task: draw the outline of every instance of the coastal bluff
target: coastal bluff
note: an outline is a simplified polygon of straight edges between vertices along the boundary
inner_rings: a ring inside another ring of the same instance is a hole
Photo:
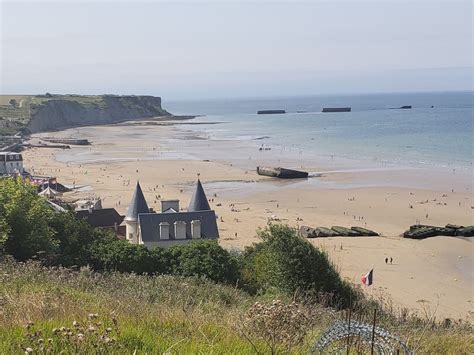
[[[161,97],[138,95],[82,95],[70,94],[62,95],[45,93],[41,95],[0,95],[0,136],[14,135],[18,133],[27,134],[83,126],[108,124],[137,119],[168,116],[174,117],[161,107]]]
[[[160,116],[170,116],[170,114],[161,107],[161,98],[152,96],[128,96],[106,95],[96,96],[54,95],[51,99],[40,102],[39,104],[31,103],[30,108],[30,120],[26,127],[29,132],[33,133],[78,126],[108,124],[129,120],[144,118],[150,118]]]

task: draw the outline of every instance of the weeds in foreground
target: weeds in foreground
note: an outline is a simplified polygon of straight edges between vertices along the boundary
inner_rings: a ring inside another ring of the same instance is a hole
[[[90,313],[88,317],[80,321],[75,320],[68,326],[57,327],[50,329],[42,330],[32,322],[28,322],[26,326],[26,333],[23,338],[20,348],[26,353],[45,354],[53,354],[66,351],[70,351],[77,354],[85,354],[93,348],[95,352],[104,353],[121,350],[125,347],[117,341],[119,334],[117,319],[113,318],[110,320],[100,320],[98,314]]]
[[[322,333],[338,319],[347,319],[346,311],[337,311],[296,295],[291,299],[279,293],[251,296],[233,287],[216,284],[203,279],[166,276],[145,276],[115,273],[96,273],[86,268],[76,271],[59,268],[47,268],[32,262],[20,263],[5,259],[0,262],[0,353],[13,354],[28,352],[43,354],[64,352],[82,354],[113,353],[210,353],[306,353]],[[470,324],[455,321],[436,322],[434,317],[424,319],[402,310],[398,310],[388,302],[366,300],[354,306],[353,320],[369,321],[374,306],[380,308],[379,325],[397,335],[419,353],[474,353],[474,336]]]
[[[293,348],[303,342],[306,334],[309,329],[310,320],[305,313],[296,302],[286,304],[279,300],[273,300],[271,304],[267,305],[257,302],[247,311],[239,326],[239,332],[252,346],[257,353],[264,353],[269,352],[273,354],[277,353],[280,348],[283,352],[290,353]],[[257,344],[257,339],[263,340],[265,347],[268,351],[259,351]]]

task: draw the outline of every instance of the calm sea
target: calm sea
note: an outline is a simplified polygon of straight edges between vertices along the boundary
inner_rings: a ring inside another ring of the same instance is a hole
[[[198,130],[212,139],[247,140],[257,140],[263,144],[294,147],[323,156],[333,156],[359,160],[375,160],[410,166],[466,168],[472,170],[474,133],[474,92],[450,92],[448,93],[417,93],[335,96],[290,97],[253,99],[230,99],[187,101],[164,101],[163,106],[172,113],[200,115],[195,121],[205,123],[201,125],[186,125],[187,129]],[[351,107],[353,112],[335,113],[321,113],[322,107],[347,107]],[[266,109],[285,109],[287,114],[271,115],[257,115],[256,111]],[[397,109],[405,105],[411,105],[413,109]],[[220,124],[209,124],[212,122],[223,122]]]

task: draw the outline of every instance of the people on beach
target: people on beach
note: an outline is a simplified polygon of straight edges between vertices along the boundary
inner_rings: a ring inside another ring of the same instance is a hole
[[[388,258],[387,256],[385,259],[385,264],[387,264],[389,259]]]

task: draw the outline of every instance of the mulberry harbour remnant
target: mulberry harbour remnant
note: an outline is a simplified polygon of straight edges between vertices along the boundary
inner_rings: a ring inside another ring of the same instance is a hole
[[[257,114],[261,115],[262,114],[285,114],[286,112],[285,110],[277,109],[275,110],[261,110],[257,111]]]
[[[271,167],[266,167],[258,166],[257,169],[257,173],[260,175],[272,177],[276,177],[285,179],[306,178],[308,177],[308,172],[299,171],[295,170],[278,167],[273,168]]]
[[[335,112],[351,112],[351,107],[326,107],[322,109],[323,114],[324,113]]]

